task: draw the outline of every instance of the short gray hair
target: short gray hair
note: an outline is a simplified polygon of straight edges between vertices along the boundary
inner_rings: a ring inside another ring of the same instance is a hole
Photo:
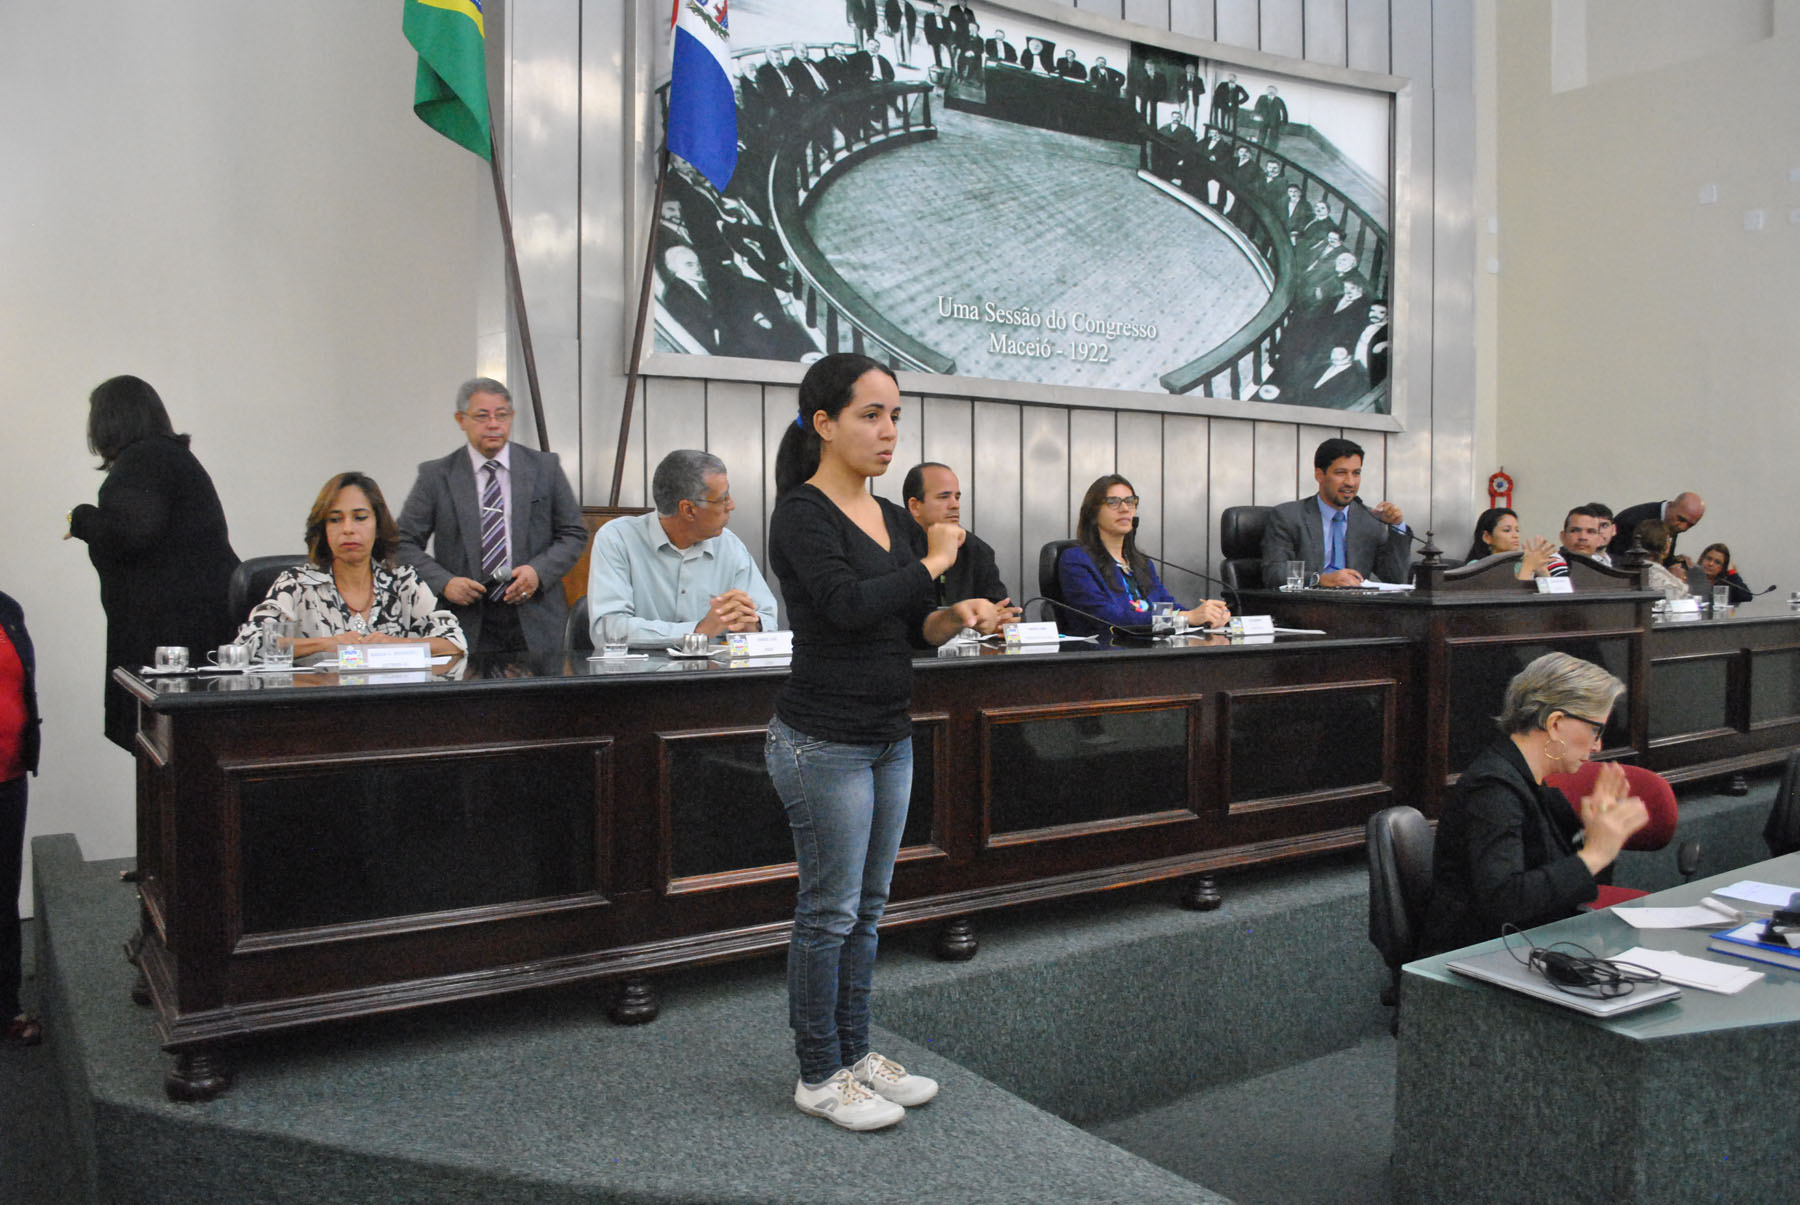
[[[477,377],[465,381],[458,389],[456,399],[456,413],[465,413],[470,399],[474,393],[490,393],[503,397],[510,405],[512,401],[511,394],[502,383],[491,378]]]
[[[706,494],[705,479],[713,474],[724,475],[727,471],[724,462],[713,454],[701,450],[684,449],[671,452],[664,457],[654,471],[652,482],[652,497],[659,515],[664,517],[676,515],[681,500],[702,501]]]
[[[1507,684],[1502,713],[1497,719],[1500,729],[1509,735],[1527,732],[1544,727],[1551,713],[1558,710],[1577,718],[1598,721],[1606,720],[1625,685],[1604,668],[1564,653],[1552,652],[1534,659]]]

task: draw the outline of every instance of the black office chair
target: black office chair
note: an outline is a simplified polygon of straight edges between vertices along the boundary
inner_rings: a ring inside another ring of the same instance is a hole
[[[1060,558],[1067,549],[1077,546],[1079,541],[1072,539],[1059,539],[1046,542],[1040,550],[1038,573],[1038,594],[1057,603],[1066,603],[1065,598],[1061,589],[1057,569]],[[1054,613],[1048,618],[1060,622],[1060,613]],[[1051,611],[1056,612],[1057,608],[1052,607]]]
[[[1795,750],[1787,759],[1772,809],[1763,833],[1764,839],[1772,857],[1800,851],[1800,750]]]
[[[592,652],[593,647],[589,613],[589,599],[584,595],[570,607],[565,626],[563,644],[564,652],[586,654]]]
[[[1220,517],[1221,577],[1228,590],[1263,589],[1261,550],[1270,507],[1245,505],[1226,508]]]
[[[1367,819],[1366,846],[1370,880],[1369,935],[1390,971],[1390,983],[1382,992],[1382,1002],[1396,1008],[1389,1030],[1398,1034],[1400,967],[1419,956],[1419,936],[1432,888],[1434,834],[1422,813],[1410,806],[1388,807]]]
[[[276,578],[284,571],[306,565],[309,560],[304,553],[252,557],[242,561],[234,570],[228,582],[228,607],[234,623],[243,623],[254,605],[264,599]]]

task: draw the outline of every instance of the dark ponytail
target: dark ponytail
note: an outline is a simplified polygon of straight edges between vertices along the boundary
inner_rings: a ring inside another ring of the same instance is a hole
[[[834,420],[850,401],[856,382],[869,371],[879,371],[894,379],[894,375],[888,367],[867,356],[851,353],[833,353],[822,357],[809,368],[800,385],[798,414],[794,424],[786,428],[777,450],[775,465],[775,479],[777,498],[785,494],[817,473],[821,452],[821,441],[812,423],[813,414],[821,410]]]

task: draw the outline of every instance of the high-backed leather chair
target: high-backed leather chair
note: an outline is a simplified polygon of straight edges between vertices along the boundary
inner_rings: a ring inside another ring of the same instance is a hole
[[[1382,992],[1382,1002],[1397,1008],[1389,1028],[1397,1034],[1400,967],[1419,956],[1418,939],[1432,890],[1434,834],[1423,814],[1411,806],[1394,806],[1376,813],[1366,821],[1366,849],[1369,872],[1369,935],[1390,971],[1390,983]]]
[[[1647,824],[1628,839],[1624,849],[1638,851],[1664,850],[1674,837],[1678,823],[1678,804],[1671,784],[1660,775],[1644,767],[1626,764],[1622,766],[1626,776],[1629,793],[1644,802],[1649,815]],[[1588,761],[1574,774],[1548,774],[1544,784],[1560,789],[1579,818],[1581,799],[1589,793],[1603,763]],[[1595,900],[1584,906],[1589,910],[1597,910],[1647,895],[1646,891],[1601,882]],[[1699,858],[1699,842],[1686,841],[1678,851],[1678,865],[1685,877],[1691,873]]]
[[[1800,750],[1796,750],[1787,760],[1770,815],[1764,830],[1764,839],[1772,857],[1800,851]]]
[[[1067,549],[1078,545],[1079,541],[1072,539],[1060,539],[1047,542],[1041,547],[1038,568],[1038,594],[1057,603],[1066,602],[1059,582],[1057,568],[1061,556]],[[1060,614],[1053,614],[1048,618],[1060,621]]]
[[[588,596],[584,595],[570,606],[564,633],[563,648],[566,653],[590,653],[593,649]]]
[[[253,606],[264,599],[276,578],[284,571],[305,565],[309,562],[305,553],[253,557],[241,561],[228,580],[228,607],[234,623],[240,624],[244,622]]]
[[[1263,588],[1261,552],[1264,532],[1271,507],[1246,505],[1225,508],[1220,520],[1221,578],[1228,588],[1234,590]]]

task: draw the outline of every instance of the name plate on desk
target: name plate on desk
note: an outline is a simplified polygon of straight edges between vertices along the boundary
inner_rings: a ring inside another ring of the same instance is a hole
[[[792,650],[792,630],[779,630],[768,632],[734,632],[727,635],[727,654],[731,659],[775,657],[790,657]]]
[[[1574,587],[1572,579],[1565,577],[1534,578],[1537,591],[1541,594],[1569,594],[1574,592]]]
[[[1004,625],[1003,632],[1005,643],[1010,646],[1019,645],[1054,644],[1059,643],[1060,635],[1055,622],[1017,622]]]
[[[1664,611],[1665,616],[1670,619],[1700,619],[1700,601],[1692,596],[1666,601]]]
[[[1273,636],[1275,632],[1274,617],[1267,615],[1255,615],[1253,616],[1233,616],[1227,626],[1228,633],[1234,637],[1257,636]]]
[[[338,650],[338,667],[340,671],[375,670],[429,670],[431,666],[430,646],[426,643],[406,643],[396,644],[379,643],[373,644],[340,646]]]

